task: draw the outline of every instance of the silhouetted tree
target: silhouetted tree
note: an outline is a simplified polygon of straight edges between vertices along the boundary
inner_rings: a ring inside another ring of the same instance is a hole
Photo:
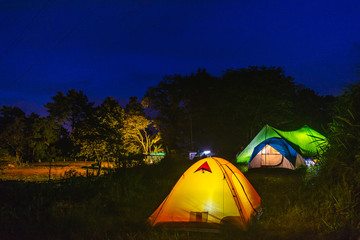
[[[148,89],[143,100],[143,106],[156,110],[157,114],[155,120],[164,141],[169,149],[177,149],[183,147],[185,142],[185,127],[187,123],[184,105],[184,100],[183,87],[181,86],[183,78],[179,75],[172,76],[167,76],[159,83],[157,87],[152,87]]]
[[[94,102],[89,102],[87,96],[81,91],[69,90],[65,96],[62,92],[58,92],[56,96],[52,97],[53,102],[47,103],[45,106],[49,113],[49,117],[57,122],[62,125],[61,132],[61,140],[57,144],[63,148],[63,153],[68,153],[65,155],[71,155],[76,156],[79,150],[74,145],[73,140],[77,138],[77,136],[71,136],[76,133],[76,129],[80,124],[83,121],[90,116],[94,108],[93,109]]]
[[[29,140],[29,145],[33,151],[33,158],[36,160],[47,161],[51,161],[62,157],[62,151],[57,147],[56,143],[60,141],[61,137],[61,125],[54,120],[48,117],[47,118],[43,117],[39,117],[35,119],[35,120],[32,126],[32,134]]]
[[[129,102],[126,106],[125,109],[125,113],[131,115],[140,115],[145,116],[145,114],[143,106],[138,102],[138,98],[136,97],[131,97],[129,98]]]
[[[58,122],[63,124],[67,120],[70,124],[71,130],[74,130],[79,122],[85,119],[91,112],[93,108],[94,102],[88,102],[88,99],[86,95],[84,95],[82,91],[69,90],[65,96],[62,92],[58,92],[56,96],[52,97],[53,103],[47,103],[45,106],[51,117],[57,120]]]
[[[27,144],[27,139],[26,130],[27,130],[26,123],[25,114],[20,108],[16,107],[3,106],[0,110],[1,117],[0,118],[0,145],[2,149],[6,150],[7,153],[14,157],[17,164],[21,164],[23,160],[24,155],[26,154]]]
[[[221,78],[212,76],[204,70],[199,69],[197,73],[184,77],[177,75],[167,77],[155,87],[148,89],[144,99],[150,106],[158,112],[156,120],[166,143],[172,148],[178,148],[185,147],[190,150],[192,144],[196,148],[214,147],[217,152],[222,154],[231,153],[235,154],[242,145],[247,144],[264,125],[268,124],[278,127],[285,127],[290,126],[293,114],[293,96],[295,92],[293,78],[284,76],[284,72],[281,68],[269,67],[250,67],[246,69],[226,70]]]
[[[335,101],[335,97],[329,95],[325,96],[321,96],[317,94],[314,90],[307,88],[302,85],[296,85],[296,91],[294,97],[294,114],[292,128],[293,129],[299,128],[305,124],[310,126],[318,131],[323,131],[332,120],[333,106]]]

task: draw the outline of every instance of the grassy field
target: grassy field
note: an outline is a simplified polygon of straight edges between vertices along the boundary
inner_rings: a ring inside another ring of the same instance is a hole
[[[56,179],[60,179],[65,178],[70,175],[86,176],[87,172],[85,167],[89,167],[95,162],[91,162],[59,162],[48,164],[50,163],[44,163],[28,164],[21,167],[11,168],[5,168],[0,171],[0,180],[12,180],[35,181],[45,181],[51,179],[55,180]]]
[[[96,177],[72,177],[67,179],[38,182],[9,180],[0,182],[0,239],[151,239],[326,239],[348,239],[356,235],[345,225],[335,225],[330,221],[337,216],[326,216],[322,200],[322,189],[318,189],[311,181],[306,180],[308,176],[305,168],[294,171],[282,169],[266,169],[250,170],[244,173],[262,198],[262,205],[263,213],[259,219],[255,221],[247,232],[224,227],[220,233],[205,233],[178,231],[155,228],[151,228],[146,221],[147,217],[154,211],[167,195],[183,172],[193,163],[180,157],[172,157],[163,160],[159,165],[145,166],[139,166]],[[328,207],[330,214],[332,205]]]
[[[40,181],[55,180],[64,179],[68,178],[72,176],[83,176],[96,175],[98,170],[96,166],[94,161],[75,161],[71,162],[55,162],[51,163],[45,162],[46,163],[25,164],[20,167],[8,167],[0,169],[0,180],[4,181],[9,180],[32,181]],[[102,175],[108,169],[112,169],[116,167],[114,162],[106,162],[102,164],[103,168]]]

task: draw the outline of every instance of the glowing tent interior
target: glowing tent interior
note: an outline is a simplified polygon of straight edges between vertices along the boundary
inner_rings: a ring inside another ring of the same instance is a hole
[[[198,224],[218,225],[222,223],[228,223],[239,227],[245,230],[251,220],[258,212],[260,208],[261,200],[256,191],[242,173],[233,165],[229,162],[223,159],[214,157],[210,157],[198,161],[185,171],[169,194],[157,209],[149,218],[151,226],[158,225],[173,226],[177,224],[189,224],[186,226],[195,226]]]
[[[305,164],[304,158],[315,158],[321,155],[326,147],[327,141],[325,137],[321,134],[307,126],[306,126],[294,131],[282,131],[274,128],[268,125],[266,125],[255,137],[250,143],[237,157],[237,163],[248,163],[249,168],[268,167],[274,167],[294,169],[297,167]]]

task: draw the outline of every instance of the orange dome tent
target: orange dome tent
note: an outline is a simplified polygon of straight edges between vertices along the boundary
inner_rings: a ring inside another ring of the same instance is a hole
[[[204,223],[214,224],[229,223],[240,227],[245,230],[252,217],[257,214],[260,208],[261,200],[256,191],[242,173],[233,165],[224,159],[213,157],[197,160],[180,178],[170,193],[156,210],[149,218],[151,225],[173,225],[177,223],[185,224]]]

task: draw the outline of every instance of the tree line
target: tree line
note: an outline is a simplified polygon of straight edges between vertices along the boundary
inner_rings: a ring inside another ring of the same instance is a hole
[[[258,67],[257,66],[238,69],[229,69],[223,72],[222,77],[214,77],[204,69],[200,69],[189,76],[174,75],[165,77],[156,87],[150,87],[143,98],[143,104],[156,111],[157,115],[154,119],[159,127],[166,146],[170,149],[190,149],[195,150],[209,148],[219,155],[234,158],[236,153],[246,146],[261,129],[266,124],[285,130],[293,130],[308,125],[321,132],[331,120],[333,104],[336,99],[332,96],[320,96],[313,90],[294,83],[294,79],[285,75],[283,68],[267,67]]]
[[[0,110],[0,155],[3,160],[11,160],[17,163],[44,161],[62,161],[66,159],[94,160],[100,163],[109,160],[115,160],[121,163],[154,152],[180,152],[195,151],[209,148],[219,155],[232,159],[241,148],[246,146],[262,127],[266,124],[282,129],[294,130],[306,124],[321,132],[332,120],[333,108],[336,98],[332,96],[321,96],[311,89],[295,83],[293,78],[285,76],[283,68],[254,66],[246,68],[225,70],[220,77],[213,76],[201,68],[188,76],[174,75],[166,76],[157,85],[149,88],[139,103],[137,97],[130,97],[129,102],[123,109],[114,98],[108,97],[99,106],[95,106],[82,91],[70,90],[65,94],[61,92],[51,98],[51,102],[45,104],[49,116],[42,117],[34,113],[27,115],[17,106],[3,106]]]
[[[59,92],[51,98],[54,101],[44,104],[49,114],[45,118],[33,113],[28,116],[18,107],[3,106],[0,110],[0,148],[2,160],[7,160],[16,164],[27,162],[78,160],[89,160],[96,161],[101,169],[101,163],[107,161],[115,161],[122,166],[130,159],[137,159],[144,154],[163,150],[159,144],[160,136],[152,120],[145,116],[144,108],[138,102],[137,97],[131,97],[126,107],[122,108],[116,100],[110,97],[106,98],[100,105],[95,107],[93,102],[89,102],[87,97],[82,91],[70,90],[66,94]]]

